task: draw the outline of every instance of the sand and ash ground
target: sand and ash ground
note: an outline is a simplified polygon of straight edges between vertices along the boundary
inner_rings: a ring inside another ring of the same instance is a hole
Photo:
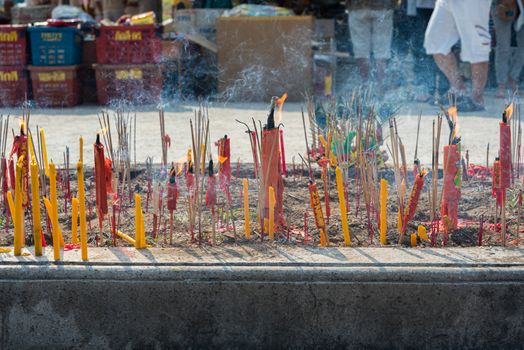
[[[285,178],[284,209],[287,225],[279,229],[273,242],[269,242],[266,234],[262,244],[259,227],[256,223],[256,210],[258,194],[258,181],[253,178],[252,166],[242,165],[236,178],[236,168],[233,164],[231,184],[233,224],[226,225],[226,197],[217,187],[218,203],[216,212],[216,244],[224,246],[250,244],[305,245],[318,246],[320,242],[312,211],[309,207],[309,197],[307,172],[297,166],[294,173],[291,164]],[[482,245],[494,246],[502,244],[500,232],[495,232],[494,220],[495,204],[491,194],[491,177],[473,178],[462,182],[462,193],[459,206],[459,228],[450,234],[447,246],[477,246],[481,217],[483,222]],[[187,195],[184,178],[180,176],[176,178],[180,193],[174,217],[172,246],[211,245],[211,211],[204,206],[201,222],[201,237],[196,226],[193,241],[189,232]],[[352,246],[379,246],[379,236],[376,217],[373,213],[371,220],[374,234],[371,242],[364,197],[360,195],[357,202],[355,182],[354,178],[349,181],[348,218]],[[154,247],[170,247],[170,234],[169,213],[165,205],[156,239],[153,236],[152,192],[148,203],[148,178],[145,168],[138,168],[132,183],[133,189],[142,196],[147,242]],[[327,228],[331,246],[344,246],[344,240],[335,179],[333,171],[329,183],[329,194],[331,214]],[[385,168],[380,175],[390,180],[388,203],[388,226],[387,235],[388,245],[396,246],[400,243],[397,228],[397,201],[394,189],[391,185],[393,175],[391,170]],[[97,245],[95,238],[99,230],[95,204],[95,191],[89,169],[86,178],[88,225],[88,241],[91,246]],[[416,232],[418,225],[425,225],[430,233],[430,205],[428,191],[430,179],[429,174],[415,216],[408,225],[407,234]],[[120,212],[115,219],[119,230],[134,238],[135,232],[135,207],[128,195],[124,195]],[[509,191],[507,209],[508,245],[515,245],[517,237],[517,191]],[[71,206],[69,202],[65,212],[64,193],[59,185],[59,220],[66,244],[71,242]],[[243,177],[249,178],[249,192],[251,231],[250,242],[245,239],[242,182]],[[128,246],[128,243],[119,238],[112,240],[110,220],[114,208],[110,204],[108,217],[104,220],[103,237],[98,244],[105,246]],[[0,217],[1,224],[0,245],[13,245],[13,231],[12,220],[8,220],[8,227],[6,231],[6,219],[3,213]],[[31,217],[27,209],[25,221],[27,244],[33,245]],[[317,169],[316,180],[325,214],[323,183]],[[47,244],[52,244],[51,234],[44,220],[44,234]],[[76,177],[71,173],[72,196],[76,196]],[[442,246],[443,233],[438,233],[436,245]],[[430,246],[430,242],[419,240],[418,246]],[[307,235],[305,231],[305,215],[307,209]]]

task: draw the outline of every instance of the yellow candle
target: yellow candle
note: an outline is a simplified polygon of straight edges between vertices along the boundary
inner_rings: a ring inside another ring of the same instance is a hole
[[[31,184],[32,204],[33,226],[33,230],[35,246],[35,256],[42,256],[42,230],[40,212],[40,202],[39,183],[38,166],[36,162],[34,155],[30,164]]]
[[[63,238],[58,221],[58,202],[57,198],[56,175],[56,166],[52,161],[49,165],[50,190],[50,200],[52,207],[53,212],[53,216],[56,221],[57,234],[57,238],[60,246],[64,247],[64,242]],[[54,241],[53,244],[54,246]]]
[[[250,222],[249,207],[248,186],[248,179],[244,177],[243,182],[243,186],[244,206],[244,212],[245,222],[244,226],[245,230],[245,235],[246,239],[250,240]]]
[[[78,194],[79,207],[80,221],[80,230],[81,252],[83,261],[88,261],[87,240],[87,236],[86,213],[85,196],[84,181],[83,166],[82,162],[77,162]]]
[[[140,230],[140,216],[139,212],[141,211],[140,204],[141,199],[139,195],[135,193],[135,248],[140,248],[140,235],[141,237]]]
[[[15,190],[14,211],[13,217],[14,227],[14,256],[21,256],[21,250],[23,243],[25,239],[23,231],[23,216],[22,193],[23,179],[22,175],[23,157],[18,160],[16,167],[16,177]]]
[[[48,213],[51,219],[53,247],[54,257],[55,262],[60,260],[60,246],[58,236],[58,220],[55,220],[53,207],[51,201],[47,198],[44,197],[44,203]]]
[[[145,230],[144,215],[141,209],[140,214],[140,224],[141,242],[141,248],[145,248],[147,247],[145,235]]]
[[[84,137],[80,136],[79,141],[79,160],[82,164],[83,162],[83,138]]]
[[[388,186],[388,181],[384,179],[381,179],[380,184],[380,241],[382,245],[386,245],[387,222],[387,208]]]
[[[146,244],[145,243],[145,231],[144,222],[141,204],[141,197],[139,194],[135,194],[135,248],[140,249],[145,248]]]
[[[47,150],[46,146],[44,129],[40,129],[40,136],[42,152],[45,174],[49,177],[49,168],[48,161]]]
[[[274,210],[276,202],[274,191],[273,187],[271,185],[269,188],[269,229],[268,227],[269,235],[269,240],[273,240],[274,238]]]
[[[77,230],[78,222],[78,214],[79,200],[76,198],[72,198],[72,243],[76,245],[77,244],[78,244]]]
[[[414,232],[412,235],[411,233],[411,245],[412,247],[416,247],[417,245],[417,236]]]
[[[339,202],[339,206],[341,215],[342,227],[344,238],[345,246],[350,246],[350,235],[347,218],[347,214],[345,196],[341,169],[337,165],[336,170],[336,178],[338,194]]]
[[[421,239],[425,241],[429,241],[429,239],[427,235],[426,227],[421,225],[419,225],[418,228],[418,235]]]

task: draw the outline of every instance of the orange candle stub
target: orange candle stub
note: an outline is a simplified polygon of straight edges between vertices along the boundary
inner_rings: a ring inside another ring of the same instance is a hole
[[[446,145],[444,148],[444,164],[443,187],[441,209],[441,215],[443,219],[446,215],[450,221],[449,229],[456,229],[458,222],[458,204],[460,196],[460,189],[456,181],[459,174],[460,153],[457,145]]]
[[[416,247],[417,245],[417,234],[413,233],[410,238],[411,238],[411,247]]]

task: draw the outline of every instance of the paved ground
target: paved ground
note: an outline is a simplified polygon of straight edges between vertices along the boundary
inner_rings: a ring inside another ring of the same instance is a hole
[[[72,161],[78,160],[78,137],[83,134],[85,141],[86,162],[92,162],[90,142],[94,141],[96,132],[100,129],[96,115],[101,110],[101,106],[81,106],[76,108],[64,109],[34,109],[31,118],[31,128],[38,126],[45,128],[49,157],[61,162],[66,144],[70,147]],[[211,136],[213,141],[227,133],[233,140],[231,154],[232,159],[240,159],[244,162],[251,162],[249,140],[244,132],[245,127],[235,122],[235,118],[249,123],[252,117],[263,121],[267,115],[268,105],[261,103],[232,103],[226,104],[212,103],[209,109],[211,121]],[[470,162],[485,163],[487,142],[491,144],[491,156],[498,147],[498,127],[499,117],[504,106],[504,100],[488,98],[486,102],[487,112],[459,115],[464,149],[470,149]],[[439,109],[428,104],[414,103],[406,103],[400,110],[398,121],[400,135],[405,145],[408,159],[412,159],[414,152],[417,115],[422,114],[419,154],[422,163],[427,164],[431,162],[431,124]],[[180,104],[166,109],[166,130],[172,139],[172,147],[169,151],[169,160],[176,160],[182,158],[190,144],[190,133],[189,120],[198,104]],[[160,160],[160,135],[157,111],[152,107],[137,111],[138,123],[137,161],[142,162],[149,156],[154,156],[156,160]],[[283,120],[285,136],[286,158],[290,163],[293,155],[304,152],[305,148],[300,110],[303,106],[297,103],[287,103],[284,108]],[[19,115],[21,111],[4,109],[0,113],[6,114]],[[443,124],[443,137],[448,134],[447,125]]]
[[[90,263],[106,265],[136,264],[171,265],[251,266],[256,265],[308,266],[323,265],[327,266],[352,267],[374,265],[380,266],[401,267],[477,267],[488,265],[524,268],[524,248],[503,248],[499,247],[449,248],[444,249],[432,248],[419,249],[399,248],[319,248],[311,247],[261,244],[257,243],[238,246],[197,246],[178,248],[155,248],[140,250],[126,247],[110,248],[89,248],[88,252]],[[53,247],[45,248],[45,255],[37,258],[33,254],[33,247],[25,248],[26,256],[15,257],[11,254],[0,254],[0,263],[18,263],[35,264],[53,261]],[[66,264],[81,263],[80,250],[65,251],[62,257]]]

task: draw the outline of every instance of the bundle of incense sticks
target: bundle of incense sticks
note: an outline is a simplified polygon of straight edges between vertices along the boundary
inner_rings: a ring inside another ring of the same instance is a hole
[[[159,115],[160,131],[162,150],[162,163],[164,170],[167,166],[167,151],[170,146],[171,142],[170,137],[166,134],[165,129],[165,118],[164,111],[161,107],[161,109],[159,109]]]
[[[389,121],[390,137],[390,141],[392,148],[390,152],[392,156],[394,171],[396,189],[398,208],[399,213],[404,213],[404,197],[402,189],[402,182],[401,170],[399,160],[399,140],[396,124],[393,119]],[[399,223],[398,225],[400,229],[400,236],[399,240],[401,243],[404,239],[403,227],[404,227],[403,219],[402,215],[399,215]]]
[[[432,172],[430,197],[431,205],[430,219],[432,223],[431,242],[432,246],[434,246],[436,242],[438,227],[437,229],[439,220],[437,214],[438,184],[439,151],[441,130],[442,124],[442,116],[439,114],[437,117],[437,126],[435,129],[435,121],[433,121],[432,136]]]
[[[192,144],[192,161],[194,173],[194,196],[190,197],[191,202],[190,205],[191,210],[189,214],[190,224],[190,228],[195,228],[198,219],[198,240],[200,244],[202,241],[202,205],[204,192],[204,182],[205,176],[201,171],[202,167],[206,162],[206,151],[209,146],[209,116],[207,107],[202,106],[195,112],[194,119],[190,119],[190,123]]]

